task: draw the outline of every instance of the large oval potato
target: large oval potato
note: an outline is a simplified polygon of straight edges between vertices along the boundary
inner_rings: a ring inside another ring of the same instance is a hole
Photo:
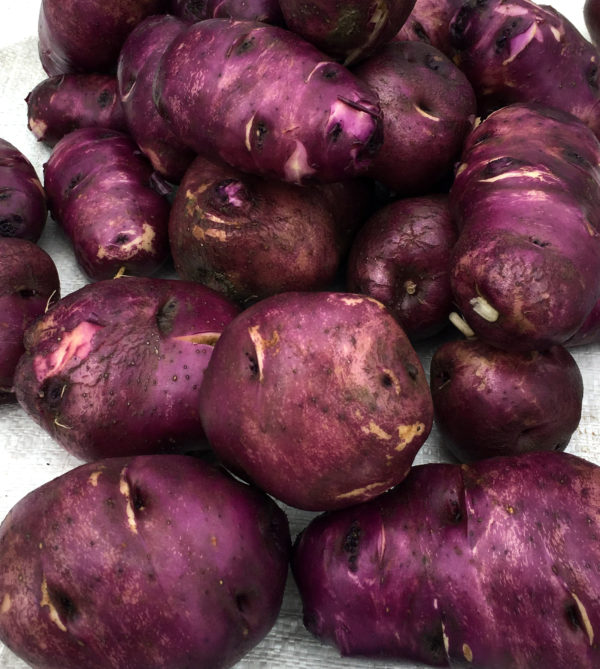
[[[189,456],[161,455],[111,459],[79,467],[31,492],[12,509],[0,528],[0,640],[35,669],[219,669],[232,666],[268,633],[279,611],[287,575],[290,539],[286,515],[264,494]]]
[[[406,477],[415,455],[430,432],[433,412],[431,396],[422,366],[404,331],[380,301],[350,293],[292,293],[272,296],[245,310],[228,325],[217,344],[205,373],[200,401],[201,417],[209,442],[227,466],[289,505],[311,510],[342,507],[376,496]]]

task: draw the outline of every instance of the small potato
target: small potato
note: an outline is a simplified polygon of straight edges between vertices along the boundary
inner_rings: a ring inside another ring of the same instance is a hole
[[[431,430],[432,408],[430,392],[421,363],[400,326],[380,302],[357,294],[324,292],[311,293],[291,292],[267,298],[246,309],[228,325],[216,345],[204,377],[199,409],[209,442],[224,464],[287,504],[312,511],[348,506],[374,497],[401,481],[407,475],[415,455]]]
[[[78,467],[31,492],[13,507],[0,527],[0,640],[29,665],[38,669],[222,669],[231,667],[266,635],[274,623],[280,608],[288,569],[290,538],[286,516],[269,497],[196,459],[187,456],[165,455],[110,459]]]
[[[445,343],[435,351],[431,363],[430,381],[435,413],[435,421],[443,438],[443,444],[463,463],[494,456],[509,455],[538,450],[564,450],[580,421],[583,395],[583,382],[579,367],[568,351],[560,345],[540,352],[508,352],[490,346],[478,340],[462,340]]]

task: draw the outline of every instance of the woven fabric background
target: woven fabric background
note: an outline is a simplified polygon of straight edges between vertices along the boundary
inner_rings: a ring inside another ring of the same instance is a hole
[[[43,164],[50,151],[37,142],[27,128],[25,96],[45,76],[37,57],[37,16],[40,0],[1,0],[2,18],[0,22],[0,136],[17,146],[32,162],[41,177]],[[0,519],[4,517],[12,506],[32,489],[80,464],[57,445],[17,406],[0,406]],[[300,600],[290,577],[279,620],[267,638],[238,665],[235,669],[367,669],[421,669],[422,665],[341,658],[335,649],[323,646],[303,629]],[[573,353],[582,371],[585,387],[583,414],[580,426],[574,435],[568,450],[600,464],[600,345],[575,349]],[[85,277],[76,266],[66,239],[53,221],[49,220],[40,244],[50,253],[59,269],[63,296],[86,284]],[[448,460],[435,428],[417,458],[417,463]],[[585,31],[582,12],[583,0],[555,0],[552,5],[571,19],[580,30]],[[25,669],[25,664],[0,643],[0,669]],[[307,523],[312,514],[286,508],[294,537]],[[418,348],[424,367],[428,370],[431,356],[441,339],[436,339]]]

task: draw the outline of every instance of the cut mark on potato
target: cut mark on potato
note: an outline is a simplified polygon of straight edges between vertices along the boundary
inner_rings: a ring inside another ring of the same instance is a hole
[[[480,179],[477,183],[493,183],[513,178],[521,180],[521,179],[525,178],[544,183],[550,183],[555,180],[551,175],[544,171],[540,170],[520,169],[522,170],[515,170],[496,175],[485,179]]]
[[[94,472],[89,476],[88,481],[93,487],[97,487],[99,478],[102,473],[102,470],[98,470]]]
[[[464,656],[467,662],[471,663],[473,660],[473,655],[472,650],[468,644],[464,643],[462,647],[463,656]]]
[[[7,593],[5,593],[3,597],[2,602],[0,606],[0,613],[5,614],[9,612],[11,608],[12,604],[11,596]]]
[[[493,323],[499,319],[499,313],[483,296],[478,296],[471,299],[469,303],[475,313],[488,322]]]
[[[152,226],[147,223],[143,223],[141,233],[136,234],[136,230],[121,230],[118,235],[128,240],[123,243],[116,244],[116,242],[110,245],[118,247],[119,256],[135,255],[141,251],[145,251],[151,253],[154,249],[154,241],[156,233]],[[112,254],[107,251],[106,246],[99,246],[97,253],[97,258],[102,259]]]
[[[367,426],[362,426],[361,431],[367,435],[372,435],[382,440],[392,440],[392,435],[386,432],[378,425],[372,420],[371,420]]]
[[[256,362],[258,369],[258,378],[260,383],[264,380],[264,376],[263,372],[266,349],[278,346],[279,340],[279,333],[275,330],[270,339],[263,338],[259,332],[259,326],[257,325],[248,329],[249,335],[254,345],[256,356]]]
[[[360,488],[344,493],[338,494],[335,498],[339,500],[344,499],[349,499],[359,497],[365,494],[370,494],[374,491],[379,490],[383,491],[389,487],[389,482],[376,482],[368,485],[364,487]]]
[[[299,141],[295,139],[295,148],[287,160],[284,166],[285,180],[295,183],[300,183],[306,177],[314,174],[316,170],[311,167],[308,158],[308,153],[305,146]]]
[[[442,633],[442,637],[445,651],[448,656],[449,651],[450,643],[450,641],[448,635],[447,635],[445,626],[443,622],[441,623]]]
[[[126,477],[127,469],[125,466],[121,472],[119,484],[119,491],[126,499],[126,507],[127,523],[129,528],[133,534],[138,534],[135,512],[132,501],[131,488]]]
[[[538,35],[538,25],[536,21],[533,21],[530,27],[524,32],[513,38],[510,42],[510,54],[508,58],[503,61],[502,65],[505,66],[515,60],[528,46],[534,39],[538,41],[543,41],[543,36],[540,32]]]
[[[423,107],[418,104],[415,103],[414,106],[418,114],[419,114],[425,118],[434,122],[440,122],[441,119],[427,112]]]
[[[214,346],[222,334],[218,332],[202,332],[200,333],[196,333],[174,337],[173,340],[187,342],[194,344]]]
[[[424,433],[425,425],[421,422],[417,422],[410,425],[400,425],[397,429],[400,440],[395,450],[397,451],[401,451],[416,437]]]
[[[51,622],[55,624],[61,631],[66,632],[67,628],[62,621],[56,608],[50,598],[46,579],[44,576],[41,586],[42,598],[40,602],[40,607],[44,607],[47,606],[49,610],[49,615]]]
[[[570,593],[574,600],[578,611],[580,620],[583,625],[585,633],[587,634],[590,646],[592,646],[594,641],[594,631],[586,609],[582,602],[579,598],[575,593],[572,592]]]

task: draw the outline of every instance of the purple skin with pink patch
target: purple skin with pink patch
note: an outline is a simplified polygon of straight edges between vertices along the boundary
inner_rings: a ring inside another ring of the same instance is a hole
[[[27,331],[25,342],[26,353],[21,359],[15,374],[15,392],[22,407],[69,452],[84,460],[160,452],[181,452],[205,447],[198,405],[202,380],[215,343],[224,328],[238,312],[237,307],[210,289],[199,284],[172,280],[125,277],[88,285],[62,299]]]
[[[309,181],[338,181],[354,177],[367,169],[382,141],[381,114],[376,94],[342,66],[334,62],[292,32],[278,27],[254,22],[210,19],[192,25],[171,43],[161,60],[154,86],[155,100],[160,113],[169,121],[181,140],[201,155],[216,157],[244,171],[299,184]]]
[[[391,40],[404,24],[415,4],[415,0],[335,0],[313,0],[309,3],[298,0],[280,0],[280,7],[288,29],[299,35],[333,58],[349,66],[369,57],[387,42]]]
[[[450,195],[451,208],[460,232],[451,261],[451,283],[456,303],[471,330],[487,343],[510,350],[542,350],[556,344],[563,344],[578,331],[598,300],[600,287],[600,181],[596,166],[600,161],[600,144],[589,128],[568,113],[522,104],[507,106],[491,115],[468,136]]]
[[[29,240],[35,242],[39,239],[46,223],[48,212],[46,194],[32,164],[20,150],[6,140],[0,138],[0,237],[15,237]]]
[[[38,140],[53,146],[65,135],[78,128],[94,126],[122,131],[126,130],[125,115],[119,98],[116,78],[112,75],[88,73],[58,75],[47,78],[36,85],[26,98],[28,110],[28,126]]]
[[[58,142],[44,168],[45,185],[51,215],[60,224],[72,243],[77,262],[92,280],[109,279],[123,271],[130,275],[147,276],[156,272],[168,258],[168,221],[170,204],[160,189],[165,185],[157,180],[154,188],[154,170],[128,135],[120,132],[98,128],[82,128],[69,133]]]
[[[148,18],[139,23],[126,40],[120,52],[117,71],[119,93],[129,131],[137,144],[152,164],[155,170],[168,180],[178,183],[196,154],[189,150],[185,144],[178,139],[170,126],[159,114],[154,103],[152,91],[153,82],[160,59],[169,44],[187,27],[186,23],[170,15],[156,15]]]
[[[191,23],[212,18],[230,18],[236,20],[245,20],[258,21],[274,25],[283,25],[283,18],[278,0],[230,0],[171,0],[170,9],[171,14]]]
[[[312,293],[294,292],[271,296],[249,307],[228,325],[215,348],[204,377],[199,409],[208,440],[226,466],[289,505],[308,510],[335,509],[369,499],[392,487],[406,476],[416,454],[430,432],[433,411],[429,387],[421,364],[402,328],[382,304],[371,298],[349,293],[321,292]]]
[[[406,480],[390,492],[366,503],[322,515],[312,521],[296,540],[291,565],[302,598],[305,626],[322,641],[335,645],[343,655],[422,662],[431,666],[482,669],[538,669],[542,667],[573,667],[595,669],[600,665],[600,649],[595,641],[600,624],[599,573],[590,566],[600,561],[600,467],[566,453],[541,452],[484,460],[471,465],[427,464],[414,467]]]
[[[80,466],[34,490],[15,505],[0,527],[0,591],[3,595],[0,622],[0,640],[29,665],[38,669],[191,669],[226,669],[234,665],[269,632],[280,610],[288,570],[290,547],[289,525],[283,511],[262,492],[197,459],[173,454],[111,459]]]
[[[381,208],[367,220],[356,236],[347,264],[347,286],[350,291],[366,294],[384,303],[399,322],[411,340],[423,339],[439,332],[447,325],[453,302],[449,273],[451,252],[458,236],[450,214],[447,195],[435,195],[398,200]]]
[[[452,43],[457,52],[454,60],[466,75],[478,95],[480,110],[493,110],[515,102],[530,102],[563,110],[577,116],[600,137],[600,81],[598,52],[565,17],[551,7],[538,5],[530,0],[471,0],[464,3],[453,19],[450,27]]]
[[[52,259],[47,253],[34,243],[25,239],[0,237],[0,404],[5,403],[16,402],[13,386],[13,378],[16,366],[25,349],[23,339],[25,330],[54,302],[60,298],[60,286],[58,272]]]

